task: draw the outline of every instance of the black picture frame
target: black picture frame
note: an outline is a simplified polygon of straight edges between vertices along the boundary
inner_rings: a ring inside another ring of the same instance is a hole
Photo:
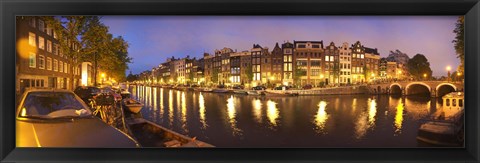
[[[65,162],[70,161],[85,162],[89,161],[132,162],[162,161],[166,162],[183,161],[235,161],[239,162],[266,161],[284,162],[303,161],[340,161],[344,162],[359,161],[422,161],[441,162],[445,161],[466,162],[476,162],[480,161],[479,126],[480,115],[478,110],[480,101],[478,85],[479,71],[480,19],[480,5],[478,0],[334,0],[278,0],[274,1],[264,0],[207,0],[203,1],[185,0],[162,0],[158,1],[146,0],[106,0],[102,1],[88,0],[0,0],[1,23],[0,86],[0,137],[1,141],[0,154],[1,160],[5,162],[25,162],[36,161],[51,162],[56,161]],[[466,131],[465,148],[345,148],[282,148],[278,149],[268,148],[243,148],[239,149],[229,148],[197,149],[162,149],[152,148],[130,149],[76,149],[54,148],[15,148],[15,55],[15,15],[465,15],[465,49],[466,57],[465,61]]]

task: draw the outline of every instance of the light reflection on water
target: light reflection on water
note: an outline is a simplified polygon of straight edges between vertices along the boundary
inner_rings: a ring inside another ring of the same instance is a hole
[[[169,118],[169,122],[170,126],[173,126],[173,118],[174,120],[173,111],[174,113],[173,109],[174,111],[173,106],[174,108],[173,103],[173,90],[169,90],[169,99],[168,97],[169,104],[169,108],[168,112]]]
[[[383,147],[382,140],[391,144],[395,147],[417,147],[416,134],[421,123],[421,119],[441,111],[448,115],[453,114],[456,109],[443,109],[439,100],[427,98],[407,97],[355,95],[347,96],[308,96],[277,98],[229,94],[204,93],[189,91],[180,91],[163,88],[150,88],[138,86],[131,88],[131,92],[146,105],[142,112],[145,118],[178,132],[206,141],[218,147]]]
[[[227,110],[229,122],[231,126],[232,131],[232,135],[241,135],[242,130],[238,128],[237,127],[237,120],[235,119],[236,117],[236,105],[238,104],[237,99],[236,100],[232,94],[229,99],[228,97],[227,104]]]
[[[251,110],[253,110],[253,114],[258,123],[262,123],[262,104],[260,100],[258,99],[253,99],[252,102],[253,109]]]
[[[315,117],[315,123],[317,127],[317,132],[320,133],[327,133],[324,130],[326,121],[327,121],[329,115],[326,112],[326,110],[327,102],[323,101],[320,101],[318,105],[318,109],[317,113]]]
[[[199,95],[199,110],[200,120],[202,124],[202,128],[205,129],[206,129],[207,125],[206,121],[206,117],[205,102],[204,97],[201,92]]]
[[[395,129],[395,135],[397,135],[401,134],[402,125],[403,119],[404,109],[404,105],[401,100],[397,100],[399,101],[396,107],[395,122],[396,131]]]
[[[273,126],[277,126],[277,120],[279,117],[279,111],[277,107],[275,106],[278,104],[273,101],[269,100],[267,102],[267,116],[270,122]]]

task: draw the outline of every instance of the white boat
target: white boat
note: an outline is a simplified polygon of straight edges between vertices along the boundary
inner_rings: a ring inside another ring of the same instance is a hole
[[[129,98],[125,99],[123,101],[124,106],[126,106],[130,112],[135,113],[135,114],[140,112],[140,111],[144,105],[141,103],[133,99]]]

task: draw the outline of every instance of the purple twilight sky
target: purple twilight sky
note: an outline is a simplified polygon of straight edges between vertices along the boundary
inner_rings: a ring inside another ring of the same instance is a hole
[[[131,71],[135,74],[150,69],[165,61],[167,57],[175,56],[176,58],[189,56],[200,58],[204,52],[213,53],[215,49],[227,47],[241,51],[251,49],[253,44],[259,44],[264,47],[269,47],[271,51],[276,42],[281,43],[285,41],[302,40],[323,40],[325,46],[333,41],[338,47],[344,42],[351,44],[358,40],[366,47],[377,48],[382,57],[388,56],[390,50],[398,49],[412,57],[418,53],[424,54],[430,63],[434,76],[446,75],[446,66],[450,65],[454,71],[460,62],[456,57],[452,41],[455,36],[453,32],[457,16],[105,16],[101,19],[109,28],[111,33],[115,36],[122,36],[130,43],[129,54],[133,59],[127,74]]]

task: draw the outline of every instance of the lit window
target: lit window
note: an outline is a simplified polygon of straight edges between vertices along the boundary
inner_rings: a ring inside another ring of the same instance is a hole
[[[36,35],[34,33],[30,32],[29,33],[29,45],[36,47]]]
[[[36,67],[36,54],[34,53],[29,53],[29,67],[34,68]]]
[[[52,31],[50,26],[48,24],[46,29],[47,31],[46,30],[47,34],[51,36],[52,35]]]
[[[52,58],[48,57],[47,58],[47,70],[52,70]]]
[[[52,52],[52,42],[49,40],[47,40],[47,50],[48,52]]]
[[[59,72],[63,72],[63,62],[61,61],[59,61]]]
[[[54,71],[58,71],[58,60],[56,59],[54,59],[53,66]]]
[[[43,37],[39,37],[39,48],[41,49],[45,49],[45,41]]]
[[[39,68],[41,69],[45,69],[45,59],[44,55],[39,55]]]

